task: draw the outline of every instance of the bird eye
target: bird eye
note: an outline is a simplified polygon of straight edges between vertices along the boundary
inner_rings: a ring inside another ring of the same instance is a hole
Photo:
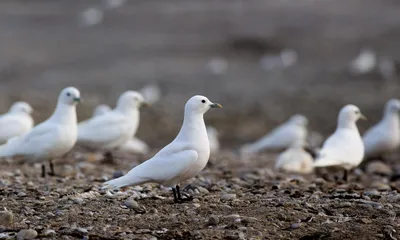
[[[357,115],[361,112],[358,111],[355,111],[355,112]]]
[[[204,99],[200,102],[205,103],[206,101]]]
[[[71,94],[68,92],[66,95],[69,97]]]

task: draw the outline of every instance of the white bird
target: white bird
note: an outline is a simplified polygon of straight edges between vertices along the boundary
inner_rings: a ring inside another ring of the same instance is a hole
[[[161,90],[159,86],[155,84],[150,84],[145,86],[140,90],[139,91],[142,95],[146,102],[150,104],[153,104],[159,101],[161,97]]]
[[[127,153],[142,154],[146,154],[148,153],[150,149],[149,147],[145,142],[134,136],[133,137],[133,138],[128,140],[125,144],[118,148],[118,150]],[[102,104],[97,106],[94,110],[92,117],[100,116],[109,111],[111,111],[111,109],[108,105]]]
[[[80,24],[84,27],[90,27],[99,24],[103,21],[104,15],[103,11],[101,9],[93,7],[91,7],[86,9],[81,13],[80,18]]]
[[[92,116],[92,118],[98,116],[105,114],[107,112],[111,111],[111,107],[105,104],[101,104],[97,106],[94,110]]]
[[[364,145],[356,124],[358,119],[366,119],[361,113],[358,107],[353,105],[345,105],[339,113],[336,131],[325,141],[314,163],[314,167],[323,167],[336,166],[344,169],[344,180],[347,181],[347,177],[348,171],[358,166],[364,158]]]
[[[210,150],[211,154],[214,154],[218,152],[220,147],[220,144],[218,138],[218,132],[215,127],[207,126],[206,131],[207,129],[207,135],[209,140],[210,146]]]
[[[304,142],[297,141],[290,147],[280,154],[278,156],[276,160],[275,168],[287,172],[305,174],[311,173],[313,170],[313,158],[310,153],[304,150]]]
[[[149,182],[153,182],[172,187],[175,202],[181,202],[192,198],[183,199],[181,196],[178,184],[185,180],[196,176],[206,165],[209,159],[210,151],[209,143],[203,116],[210,108],[221,108],[221,104],[213,103],[205,97],[197,95],[189,99],[185,106],[184,117],[183,123],[180,131],[177,136],[172,142],[162,149],[152,158],[135,167],[122,177],[104,183],[106,187],[118,188],[130,185],[137,185]]]
[[[31,116],[33,109],[29,104],[25,102],[20,101],[14,103],[11,107],[8,112],[0,116],[0,144],[4,144],[10,139],[17,136],[20,136],[30,131],[33,126],[34,122]]]
[[[382,120],[366,132],[363,137],[363,140],[365,148],[365,157],[368,158],[378,157],[382,157],[386,154],[393,152],[400,146],[400,128],[399,117],[398,115],[400,111],[400,100],[396,99],[391,99],[386,103]]]
[[[375,69],[377,64],[377,58],[376,54],[372,49],[366,48],[365,47],[359,54],[350,64],[350,71],[354,74],[359,75],[368,73]]]
[[[273,130],[268,134],[255,142],[251,144],[246,144],[240,148],[240,153],[243,154],[256,153],[265,150],[273,151],[282,150],[287,148],[297,141],[304,142],[307,136],[307,128],[308,122],[307,118],[301,115],[294,115],[285,123],[279,126]]]
[[[146,104],[141,94],[135,91],[127,91],[119,97],[116,108],[101,115],[90,119],[79,124],[78,127],[78,144],[96,149],[105,150],[110,157],[113,157],[109,151],[116,149],[124,144],[133,137],[136,132],[139,125],[140,116],[139,109],[141,106]]]
[[[62,90],[58,98],[56,109],[49,119],[34,127],[27,133],[19,137],[15,137],[11,139],[5,144],[0,147],[0,157],[22,157],[29,161],[40,161],[49,160],[50,162],[51,173],[54,174],[54,170],[51,161],[54,158],[62,156],[71,150],[74,145],[75,145],[77,137],[77,125],[76,106],[80,99],[80,92],[75,87],[68,87]],[[42,168],[42,176],[45,177],[45,166],[43,163]]]

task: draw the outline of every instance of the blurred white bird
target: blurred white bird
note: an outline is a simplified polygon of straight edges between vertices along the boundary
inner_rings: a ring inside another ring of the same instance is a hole
[[[350,64],[350,72],[356,75],[360,75],[368,73],[372,71],[376,68],[377,62],[377,58],[376,54],[372,49],[366,48],[360,52],[360,53]]]
[[[105,7],[108,9],[113,9],[123,6],[125,4],[126,0],[105,0],[104,3],[105,3]]]
[[[110,111],[112,110],[111,107],[105,104],[101,104],[97,106],[94,110],[92,116],[92,118],[98,116],[105,114],[105,113]]]
[[[133,137],[133,138],[128,140],[125,144],[118,148],[118,150],[127,153],[142,154],[146,154],[148,153],[150,149],[148,145],[145,142],[134,136]],[[111,111],[111,109],[108,105],[102,104],[98,106],[94,109],[94,111],[92,117],[103,115],[105,113],[109,111]]]
[[[150,84],[145,86],[140,90],[139,91],[142,95],[147,103],[152,104],[156,103],[157,102],[161,99],[161,90],[159,86],[155,84]]]
[[[110,151],[122,146],[135,134],[139,125],[140,116],[139,109],[141,106],[146,104],[141,94],[135,91],[127,91],[120,96],[116,107],[112,110],[83,122],[78,125],[78,143],[91,148],[107,151],[107,155],[112,158]]]
[[[345,105],[339,113],[336,131],[325,141],[314,163],[314,167],[323,167],[336,166],[344,169],[344,180],[347,181],[348,171],[358,166],[361,162],[364,156],[364,146],[356,124],[358,119],[366,119],[361,113],[358,107],[353,105]]]
[[[14,103],[11,107],[8,112],[0,116],[0,144],[4,144],[10,139],[17,136],[20,136],[28,132],[33,126],[34,122],[31,116],[33,110],[31,106],[25,102],[20,101]]]
[[[76,105],[80,100],[80,92],[75,87],[68,87],[62,90],[58,98],[57,106],[51,117],[42,123],[34,127],[27,133],[19,137],[15,137],[11,139],[5,144],[0,147],[0,157],[22,157],[29,161],[40,161],[49,160],[50,162],[51,174],[54,174],[54,169],[51,160],[54,158],[62,156],[71,150],[76,142],[77,136],[77,128]],[[44,163],[42,166],[42,177],[46,175]]]
[[[213,57],[215,58],[210,59],[206,66],[207,70],[212,74],[217,75],[221,75],[226,74],[229,65],[227,60],[223,58],[217,57]]]
[[[383,157],[387,154],[395,151],[400,145],[400,128],[399,117],[398,115],[400,111],[400,100],[396,99],[391,99],[386,103],[382,120],[366,132],[363,137],[363,140],[365,148],[365,158]]]
[[[307,128],[308,122],[307,118],[301,115],[294,115],[285,123],[272,130],[270,133],[253,143],[251,144],[247,144],[241,147],[240,150],[241,155],[256,153],[264,150],[271,151],[276,151],[285,149],[291,146],[295,141],[304,142],[307,136]]]
[[[100,9],[92,7],[85,9],[81,14],[80,19],[81,25],[84,27],[90,27],[98,24],[102,22],[104,17],[103,11]]]
[[[310,153],[304,150],[305,143],[299,140],[293,143],[294,144],[280,154],[278,156],[276,160],[275,169],[282,170],[286,172],[293,173],[307,174],[313,172],[313,158]]]
[[[205,166],[209,159],[210,151],[206,128],[204,121],[203,116],[210,108],[219,108],[222,106],[212,102],[205,97],[197,95],[189,99],[185,106],[184,118],[181,130],[173,141],[157,153],[154,157],[135,167],[122,177],[104,183],[106,188],[118,188],[130,185],[137,185],[148,182],[153,182],[172,187],[174,195],[175,202],[181,202],[192,198],[182,199],[178,183],[197,175]]]
[[[211,126],[207,126],[206,131],[207,129],[207,135],[209,140],[210,146],[210,150],[211,154],[215,154],[219,151],[220,145],[218,138],[218,132],[215,128]]]

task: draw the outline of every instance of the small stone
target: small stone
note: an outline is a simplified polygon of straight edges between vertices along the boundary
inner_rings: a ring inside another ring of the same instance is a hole
[[[232,200],[236,199],[236,194],[229,194],[225,193],[227,194],[223,194],[221,197],[222,200]]]
[[[48,229],[44,231],[43,234],[44,236],[49,237],[53,237],[57,234],[56,233],[55,231],[51,229]]]
[[[33,229],[22,229],[24,230],[20,230],[17,234],[17,240],[33,239],[37,237],[38,233]]]
[[[366,172],[368,174],[374,174],[386,176],[391,176],[392,172],[392,170],[390,166],[382,162],[378,161],[373,161],[375,162],[372,162],[367,165]]]
[[[258,221],[258,219],[254,217],[242,217],[241,220],[241,222],[245,224],[249,223],[253,223]]]
[[[211,226],[215,226],[219,224],[219,220],[218,216],[214,215],[211,215],[208,221],[207,225]]]
[[[372,184],[371,185],[372,188],[376,188],[379,191],[389,191],[391,190],[391,186],[390,186],[387,184],[382,183],[378,182],[376,182]]]
[[[366,218],[361,218],[360,221],[365,224],[369,224],[373,222],[372,221]]]
[[[9,211],[0,211],[0,225],[6,226],[10,225],[13,221],[14,217],[13,213]]]
[[[19,197],[25,197],[26,195],[26,193],[24,192],[20,192],[16,195]]]
[[[125,201],[124,204],[125,206],[131,209],[138,208],[139,206],[139,205],[136,201],[132,199],[129,199]]]
[[[209,194],[209,191],[205,188],[201,187],[197,187],[197,188],[201,194]]]
[[[293,223],[292,225],[291,223],[290,229],[297,229],[301,227],[300,223]]]
[[[233,220],[241,218],[240,217],[240,215],[238,214],[231,214],[223,217],[228,220]]]
[[[113,174],[113,178],[118,178],[123,176],[125,174],[121,171],[115,171]]]
[[[80,204],[84,203],[84,200],[81,198],[74,198],[73,201],[75,204]]]
[[[87,235],[88,234],[88,230],[84,228],[76,228],[75,230],[79,233],[85,235]]]
[[[149,213],[152,214],[157,214],[158,212],[159,211],[155,208],[151,208],[153,209],[150,209]]]

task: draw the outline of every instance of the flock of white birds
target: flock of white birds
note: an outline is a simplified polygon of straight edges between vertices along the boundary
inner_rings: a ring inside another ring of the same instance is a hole
[[[147,144],[135,136],[140,120],[140,107],[158,101],[161,92],[157,86],[151,85],[139,91],[126,91],[119,97],[115,109],[103,104],[96,107],[91,118],[80,123],[77,122],[76,106],[80,101],[80,91],[73,87],[64,88],[59,95],[55,112],[45,121],[35,127],[31,116],[33,109],[27,102],[15,102],[8,112],[0,116],[0,154],[1,158],[19,158],[29,162],[42,162],[42,177],[46,176],[45,162],[50,162],[50,174],[55,174],[51,160],[65,155],[77,144],[93,149],[110,153],[115,150],[146,154],[150,149]],[[318,147],[322,141],[322,137],[307,130],[308,119],[301,115],[294,115],[285,123],[277,127],[264,137],[250,144],[240,147],[240,153],[243,158],[265,151],[284,151],[277,157],[275,168],[288,172],[310,174],[315,168],[328,167],[339,167],[346,171],[344,177],[347,182],[347,172],[357,167],[364,159],[382,157],[396,150],[400,144],[400,130],[398,113],[400,109],[400,100],[392,99],[386,103],[383,119],[361,136],[355,122],[365,118],[358,107],[353,105],[345,105],[339,113],[336,131],[324,142],[321,148]],[[221,104],[213,103],[204,96],[196,95],[188,100],[185,106],[183,124],[176,138],[150,159],[135,167],[122,177],[104,183],[104,188],[117,188],[151,182],[158,183],[172,188],[175,202],[180,202],[192,199],[181,195],[179,183],[196,175],[206,166],[211,153],[216,153],[220,148],[216,129],[205,125],[203,115],[211,108],[221,108]],[[316,149],[316,155],[312,156],[306,148]]]

